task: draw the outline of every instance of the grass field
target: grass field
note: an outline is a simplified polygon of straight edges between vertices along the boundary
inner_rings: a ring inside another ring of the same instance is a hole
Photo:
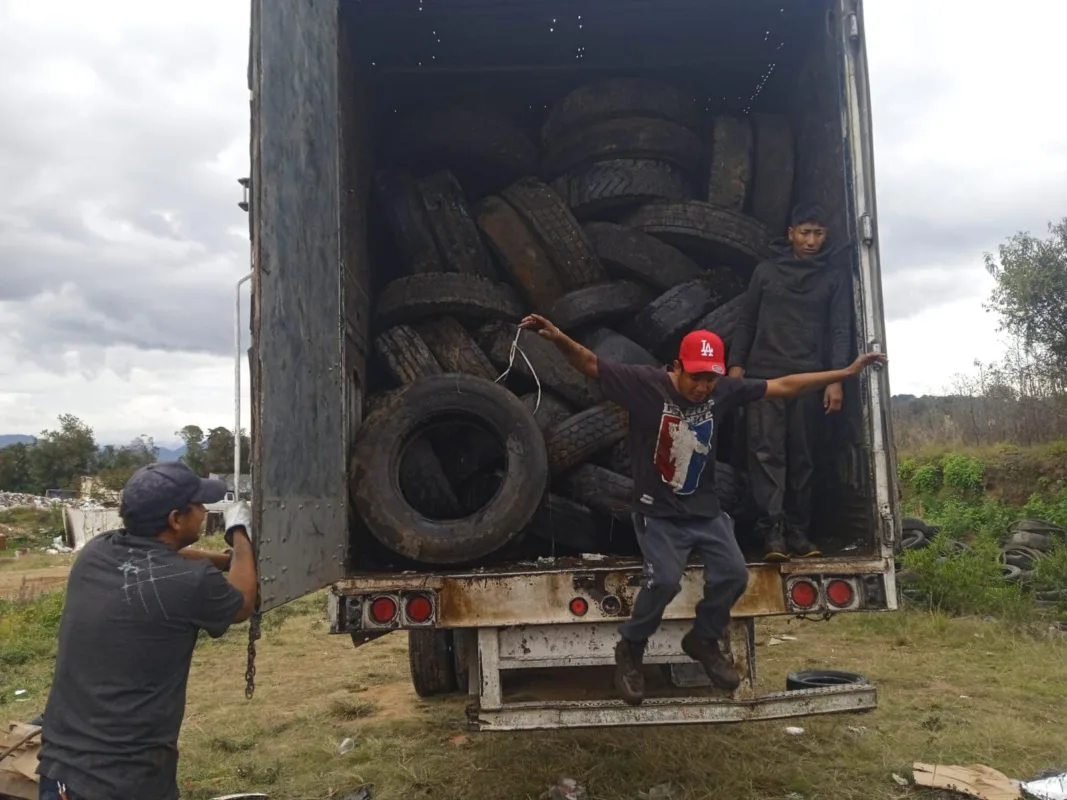
[[[327,635],[322,594],[267,614],[259,648],[256,697],[249,703],[243,696],[247,626],[239,626],[218,641],[203,639],[195,654],[182,739],[180,777],[184,798],[201,800],[241,790],[261,790],[276,798],[343,798],[364,783],[373,783],[375,799],[502,800],[537,798],[563,775],[583,782],[591,800],[636,799],[656,785],[672,784],[671,800],[783,798],[858,800],[937,796],[896,785],[891,774],[909,775],[911,762],[984,763],[1020,779],[1048,766],[1067,765],[1067,742],[1062,733],[1067,713],[1067,637],[1037,622],[1024,628],[980,619],[951,619],[915,611],[886,615],[851,615],[823,623],[774,621],[758,626],[758,660],[763,690],[781,689],[787,672],[802,667],[829,667],[861,671],[879,686],[880,707],[871,713],[730,726],[511,734],[471,734],[465,730],[465,696],[420,701],[408,684],[405,637],[396,633],[355,650],[347,637]],[[26,720],[43,707],[51,672],[55,622],[62,602],[55,594],[30,602],[0,604],[0,715]],[[787,631],[798,640],[773,647],[765,645],[769,633]],[[355,739],[355,750],[340,756],[337,747],[346,738]],[[29,690],[30,701],[11,703],[16,687]],[[785,734],[788,723],[804,727],[802,737]]]

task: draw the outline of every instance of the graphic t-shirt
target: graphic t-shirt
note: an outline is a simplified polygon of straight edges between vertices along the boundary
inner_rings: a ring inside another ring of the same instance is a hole
[[[605,397],[629,411],[629,443],[634,484],[634,510],[650,516],[717,517],[721,512],[714,484],[714,466],[717,422],[732,409],[742,404],[763,398],[766,392],[766,380],[721,377],[707,400],[700,403],[690,403],[676,391],[666,369],[643,365],[623,364],[599,358],[599,379]]]

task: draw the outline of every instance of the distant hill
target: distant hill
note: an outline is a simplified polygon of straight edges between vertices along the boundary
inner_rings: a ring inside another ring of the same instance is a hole
[[[6,434],[4,435],[0,435],[0,449],[14,444],[32,444],[37,439],[34,436],[18,434]]]
[[[168,448],[160,446],[158,448],[158,455],[157,457],[159,461],[176,461],[184,456],[186,452],[186,447],[182,445],[176,448]]]

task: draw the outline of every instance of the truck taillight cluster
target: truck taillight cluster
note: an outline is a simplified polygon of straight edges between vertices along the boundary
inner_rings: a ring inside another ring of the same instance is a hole
[[[349,622],[365,630],[384,629],[430,626],[435,621],[437,606],[434,594],[427,592],[403,592],[401,593],[384,593],[369,595],[351,596],[347,598]]]
[[[787,600],[791,611],[805,613],[817,611],[837,611],[858,609],[863,604],[864,594],[861,590],[858,577],[852,576],[803,576],[788,579],[786,585]]]

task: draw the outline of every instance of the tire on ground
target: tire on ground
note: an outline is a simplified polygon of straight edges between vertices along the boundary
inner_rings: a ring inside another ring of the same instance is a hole
[[[569,332],[602,320],[630,316],[647,306],[656,296],[653,291],[638,283],[630,281],[614,281],[576,290],[565,295],[553,304],[547,315],[558,328]]]
[[[626,224],[654,236],[679,249],[705,266],[729,266],[746,275],[766,254],[769,240],[767,229],[757,220],[734,211],[699,201],[690,201],[685,203],[650,203],[627,218]]]
[[[628,413],[613,402],[604,402],[578,413],[551,428],[545,435],[545,444],[548,455],[549,468],[552,474],[560,474],[588,460],[598,452],[608,448],[626,437],[628,429]]]
[[[599,357],[620,363],[654,366],[662,366],[662,362],[634,341],[616,331],[606,328],[597,328],[584,335],[579,337],[579,342]]]
[[[774,237],[785,235],[791,209],[795,168],[795,142],[791,126],[786,116],[766,114],[755,114],[752,118],[755,145],[754,170],[751,206],[753,216],[765,225]]]
[[[452,632],[445,629],[413,629],[408,631],[409,665],[412,682],[418,696],[426,698],[456,691],[457,685],[452,649]]]
[[[499,374],[487,357],[470,334],[454,317],[442,316],[423,320],[413,326],[425,345],[433,355],[443,372],[467,374],[489,380],[495,380]]]
[[[496,278],[495,271],[470,212],[463,191],[454,175],[446,170],[434,174],[419,182],[419,189],[428,222],[441,257],[449,271],[479,275],[492,279]]]
[[[529,225],[507,201],[497,196],[491,196],[484,199],[474,210],[477,223],[504,272],[517,287],[535,311],[543,312],[566,292],[557,274],[550,257]]]
[[[788,691],[793,691],[844,685],[864,685],[868,682],[865,676],[856,673],[832,670],[802,670],[791,673],[787,676],[786,687]]]
[[[444,371],[425,341],[416,330],[409,326],[400,324],[388,329],[375,338],[374,345],[386,369],[398,384],[406,385],[419,378],[443,373]]]
[[[548,482],[545,439],[532,416],[518,398],[496,383],[464,375],[452,374],[421,379],[407,387],[363,423],[354,445],[349,488],[355,507],[373,536],[393,552],[427,564],[458,564],[476,560],[504,546],[520,532],[532,516]],[[426,420],[449,415],[473,417],[505,443],[507,457],[503,480],[493,500],[470,516],[451,520],[431,520],[416,512],[404,498],[396,479],[404,449]]]
[[[654,237],[629,227],[608,222],[591,222],[582,228],[607,271],[615,277],[637,279],[663,292],[680,283],[698,278],[704,273],[699,265],[679,250]]]
[[[510,286],[492,281],[481,276],[458,273],[432,273],[401,278],[388,283],[379,295],[376,311],[376,321],[382,325],[412,322],[431,317],[450,314],[484,320],[497,319],[517,321],[523,316],[522,306]]]
[[[416,274],[445,271],[445,266],[441,257],[415,181],[408,173],[392,170],[384,170],[376,173],[374,179],[375,187],[386,225],[390,230],[399,256],[405,271],[410,274]]]
[[[659,161],[675,165],[687,175],[698,175],[706,161],[705,147],[699,136],[687,127],[668,121],[637,117],[602,121],[578,128],[556,139],[543,155],[540,171],[541,178],[550,181],[594,163],[608,160],[631,159]]]
[[[603,282],[607,276],[596,254],[577,221],[564,202],[550,187],[534,178],[527,178],[514,183],[503,190],[502,196],[518,213],[534,233],[551,262],[557,276],[566,290],[572,290]]]
[[[694,323],[712,309],[722,304],[725,299],[704,278],[678,285],[661,295],[644,308],[628,326],[631,337],[651,352],[664,358],[676,356],[675,342],[692,330],[696,329]]]
[[[551,185],[571,209],[577,219],[581,221],[618,219],[642,205],[654,200],[686,201],[694,198],[694,193],[684,171],[670,163],[645,159],[615,159],[594,163],[571,171],[555,179]]]
[[[744,209],[752,188],[753,172],[754,136],[751,123],[748,117],[717,116],[712,123],[710,161],[707,199],[710,203],[740,211]]]
[[[691,97],[674,86],[642,78],[620,78],[591,83],[577,88],[559,100],[552,108],[542,128],[542,140],[548,145],[561,135],[579,126],[613,118],[633,116],[670,120],[683,125],[693,126],[698,117],[697,108]]]

